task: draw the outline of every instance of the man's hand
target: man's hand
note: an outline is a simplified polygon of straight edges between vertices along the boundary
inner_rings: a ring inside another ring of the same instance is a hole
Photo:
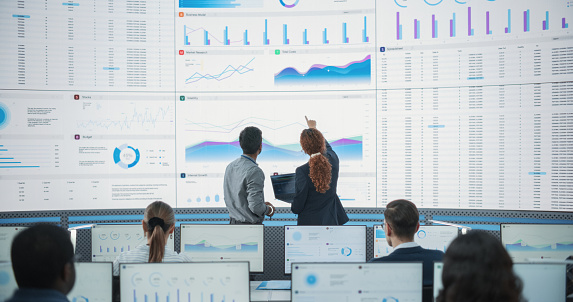
[[[318,123],[314,120],[310,120],[305,116],[306,121],[309,128],[316,129],[316,125]]]
[[[271,208],[270,212],[266,214],[268,215],[266,216],[272,217],[274,215],[275,211],[275,207],[269,202],[265,202],[265,204]]]

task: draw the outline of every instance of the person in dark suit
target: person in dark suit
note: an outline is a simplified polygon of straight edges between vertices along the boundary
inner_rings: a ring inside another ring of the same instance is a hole
[[[320,131],[316,129],[316,122],[305,117],[309,128],[302,131],[300,138],[300,142],[304,152],[310,156],[309,162],[301,166],[296,169],[295,180],[295,196],[290,208],[293,213],[298,214],[297,225],[344,225],[349,219],[336,192],[339,170],[339,161],[338,157],[330,145],[325,139]]]
[[[410,201],[402,199],[398,199],[388,203],[384,212],[385,219],[383,223],[383,227],[388,244],[394,248],[393,252],[387,256],[372,259],[368,262],[397,262],[420,261],[423,263],[423,284],[425,287],[433,285],[433,267],[435,261],[442,261],[444,254],[442,251],[424,249],[414,242],[414,237],[419,228],[419,213],[415,204]]]

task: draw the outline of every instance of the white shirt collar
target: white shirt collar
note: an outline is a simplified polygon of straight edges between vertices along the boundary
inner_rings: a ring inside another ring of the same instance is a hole
[[[401,248],[409,248],[421,246],[418,243],[414,242],[405,242],[407,243],[403,243],[393,248],[394,251]]]

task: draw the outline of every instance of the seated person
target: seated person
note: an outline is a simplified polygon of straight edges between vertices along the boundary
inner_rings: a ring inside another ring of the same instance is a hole
[[[66,296],[73,288],[75,281],[74,252],[69,233],[64,229],[55,225],[39,224],[22,231],[14,238],[11,248],[11,258],[14,275],[19,288],[7,302],[47,301],[52,302],[69,302]]]
[[[516,302],[521,301],[522,281],[513,273],[513,262],[505,249],[499,240],[486,232],[473,230],[464,235],[458,236],[450,245],[446,251],[444,258],[442,276],[443,289],[439,293],[436,301],[443,302],[472,301],[477,302]]]
[[[407,200],[399,199],[388,203],[384,212],[385,219],[383,226],[388,244],[394,248],[393,252],[387,256],[372,259],[368,262],[396,262],[419,261],[423,261],[423,284],[425,287],[433,285],[433,270],[434,262],[442,260],[444,253],[440,251],[424,249],[414,242],[414,237],[419,228],[419,213],[415,204]]]
[[[170,234],[174,233],[175,223],[174,210],[167,204],[160,201],[155,201],[146,208],[142,222],[143,229],[147,238],[147,244],[143,244],[130,251],[124,252],[117,257],[113,263],[113,276],[119,276],[119,263],[163,262],[190,262],[191,260],[186,254],[178,254],[174,251],[166,246]]]

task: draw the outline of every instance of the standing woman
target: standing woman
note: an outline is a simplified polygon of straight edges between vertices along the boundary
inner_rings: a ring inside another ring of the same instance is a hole
[[[291,206],[291,212],[298,214],[297,225],[342,225],[349,220],[337,194],[336,190],[339,172],[339,161],[338,157],[320,131],[316,129],[316,121],[308,120],[305,116],[309,128],[302,131],[300,138],[300,143],[304,152],[310,156],[309,162],[301,166],[296,169],[295,184],[295,195],[294,200]]]
[[[161,201],[155,201],[146,208],[142,222],[142,227],[147,239],[147,243],[141,245],[130,251],[123,252],[117,257],[113,263],[113,273],[115,276],[119,275],[119,263],[125,263],[162,262],[189,262],[192,260],[186,255],[182,254],[178,254],[170,248],[166,246],[169,236],[174,233],[175,223],[174,211],[171,206]]]

